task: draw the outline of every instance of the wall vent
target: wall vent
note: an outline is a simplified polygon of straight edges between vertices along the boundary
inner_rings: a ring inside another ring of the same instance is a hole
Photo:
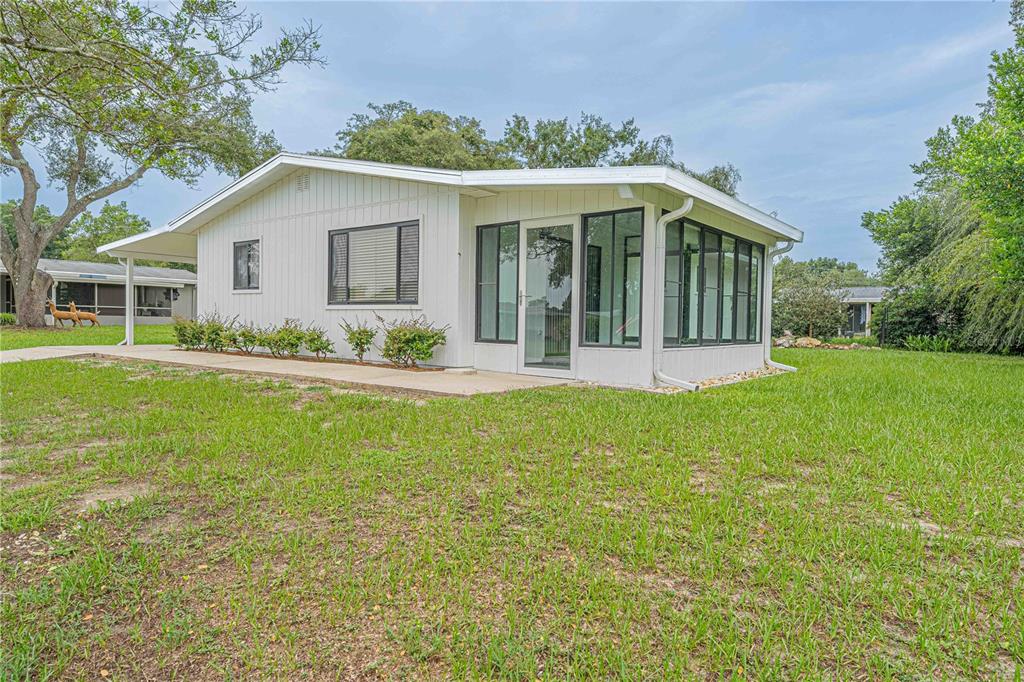
[[[309,173],[302,173],[296,176],[296,192],[304,192],[309,190],[310,184],[310,177]]]

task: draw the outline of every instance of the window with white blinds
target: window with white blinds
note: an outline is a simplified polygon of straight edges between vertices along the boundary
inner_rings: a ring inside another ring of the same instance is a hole
[[[418,299],[418,221],[332,231],[329,235],[329,263],[328,304],[416,303]]]

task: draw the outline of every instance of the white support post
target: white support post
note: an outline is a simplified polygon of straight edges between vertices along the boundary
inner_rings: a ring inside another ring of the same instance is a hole
[[[134,345],[134,302],[135,298],[134,293],[134,258],[129,256],[126,260],[125,301],[125,345],[130,346]]]

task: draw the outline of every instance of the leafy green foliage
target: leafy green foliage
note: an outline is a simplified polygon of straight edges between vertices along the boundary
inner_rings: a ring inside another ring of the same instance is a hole
[[[7,326],[16,324],[17,320],[16,316],[14,314],[5,312],[0,314],[0,326]]]
[[[803,261],[796,261],[785,255],[775,265],[773,271],[773,289],[780,290],[795,286],[820,285],[835,287],[878,285],[880,281],[863,270],[855,262],[842,262],[835,258],[822,257]]]
[[[958,347],[989,352],[1024,353],[1024,126],[1024,0],[1012,0],[1010,22],[1016,37],[1014,47],[994,55],[989,70],[988,97],[977,117],[959,116],[927,141],[927,159],[913,168],[920,175],[918,195],[900,198],[884,211],[864,213],[863,223],[883,252],[879,263],[883,280],[895,287],[875,315],[888,310],[887,337],[899,342],[910,336],[942,336]]]
[[[248,355],[253,353],[258,346],[261,339],[261,330],[250,323],[245,323],[234,328],[230,340],[230,344],[233,349]]]
[[[514,167],[514,162],[500,150],[497,143],[488,140],[478,119],[463,116],[453,117],[443,112],[434,110],[418,110],[408,102],[399,101],[382,105],[368,104],[371,114],[357,113],[350,118],[345,128],[337,133],[338,143],[332,148],[313,152],[324,155],[426,167],[471,170],[506,168]]]
[[[776,292],[772,310],[772,335],[778,336],[787,331],[797,335],[824,338],[834,335],[842,326],[846,319],[845,308],[837,291],[821,284],[808,284],[799,286],[792,286]]]
[[[171,4],[137,4],[131,0],[35,2],[1,0],[0,38],[5,49],[0,64],[0,166],[4,173],[16,172],[22,181],[22,198],[13,214],[17,246],[5,231],[0,232],[0,256],[8,270],[15,274],[15,297],[32,305],[18,307],[27,324],[42,326],[42,310],[33,304],[49,282],[31,275],[45,246],[91,204],[130,186],[150,170],[192,184],[208,168],[239,176],[280,150],[272,134],[259,131],[251,115],[252,94],[274,88],[285,65],[318,63],[318,31],[311,25],[289,31],[247,53],[261,26],[259,16],[240,11],[231,0],[209,0]],[[67,206],[48,226],[41,226],[33,218],[40,186],[45,183],[66,191]],[[36,149],[42,163],[25,154],[26,145]]]
[[[178,317],[174,317],[173,329],[176,345],[180,348],[187,350],[197,350],[203,348],[205,344],[204,333],[203,327],[199,320]]]
[[[447,327],[436,327],[423,316],[409,320],[388,321],[378,315],[377,318],[384,333],[385,341],[381,351],[382,356],[396,365],[407,366],[416,366],[418,362],[427,362],[432,358],[435,348],[445,343]]]
[[[649,140],[643,139],[633,118],[617,127],[597,115],[582,113],[578,124],[564,119],[539,119],[531,124],[524,116],[514,114],[506,123],[504,134],[499,140],[490,140],[478,119],[465,116],[452,116],[442,111],[418,109],[405,100],[381,105],[369,103],[371,114],[359,113],[350,117],[345,128],[337,133],[338,142],[330,149],[316,150],[317,154],[389,163],[462,170],[524,168],[548,168],[637,165],[667,165],[677,168],[730,195],[735,195],[741,175],[732,164],[717,165],[705,171],[693,171],[673,158],[673,143],[670,136],[662,135]]]
[[[339,324],[345,335],[346,340],[358,360],[362,362],[366,353],[370,348],[376,335],[376,330],[363,323],[350,324],[348,321],[344,321]]]
[[[11,241],[12,245],[16,250],[18,243],[18,236],[14,224],[14,212],[21,203],[12,199],[0,204],[0,220],[4,232]],[[60,258],[67,244],[70,228],[65,228],[48,242],[40,254],[40,258]],[[46,205],[37,205],[34,210],[32,221],[33,225],[32,229],[36,231],[44,231],[52,225],[56,218]]]
[[[948,353],[954,350],[953,343],[950,338],[938,336],[916,335],[909,335],[903,341],[903,345],[909,350],[929,352],[943,352]]]
[[[263,330],[260,336],[259,345],[265,348],[275,357],[296,356],[301,350],[306,337],[305,332],[298,321],[293,319],[287,319],[283,325],[276,327],[270,326]]]
[[[326,330],[320,327],[312,325],[306,329],[303,341],[303,345],[308,352],[312,353],[319,359],[324,359],[327,355],[335,353],[335,348],[333,342],[328,338]]]

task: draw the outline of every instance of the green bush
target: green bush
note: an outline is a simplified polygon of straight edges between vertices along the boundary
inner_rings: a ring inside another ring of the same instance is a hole
[[[202,329],[203,349],[216,352],[222,352],[229,347],[234,327],[234,320],[226,319],[214,312],[200,318],[199,323]]]
[[[362,362],[365,354],[370,348],[376,335],[376,330],[362,323],[358,323],[354,325],[344,321],[339,324],[345,335],[346,341],[352,349],[358,360]]]
[[[250,323],[246,323],[232,330],[230,338],[230,346],[235,349],[245,354],[252,354],[256,347],[260,345],[260,330]]]
[[[939,336],[911,335],[905,338],[903,342],[905,347],[910,350],[929,352],[952,352],[954,349],[954,343],[948,338]]]
[[[296,356],[300,351],[307,336],[297,320],[287,319],[284,324],[279,327],[270,326],[260,332],[260,341],[259,345],[269,350],[274,357]]]
[[[385,341],[381,352],[382,356],[396,365],[405,366],[417,366],[417,362],[425,362],[431,360],[435,348],[445,343],[447,327],[437,327],[427,321],[424,316],[405,321],[387,322],[378,315],[377,318],[385,335]]]
[[[328,337],[326,330],[320,327],[312,325],[305,330],[305,336],[303,344],[307,350],[312,353],[319,359],[324,359],[328,354],[332,354],[336,351],[334,345]]]
[[[0,326],[16,325],[17,319],[15,315],[11,313],[0,313]]]
[[[202,325],[198,320],[188,319],[180,317],[174,317],[173,330],[177,347],[187,350],[196,350],[204,347],[204,334]]]

